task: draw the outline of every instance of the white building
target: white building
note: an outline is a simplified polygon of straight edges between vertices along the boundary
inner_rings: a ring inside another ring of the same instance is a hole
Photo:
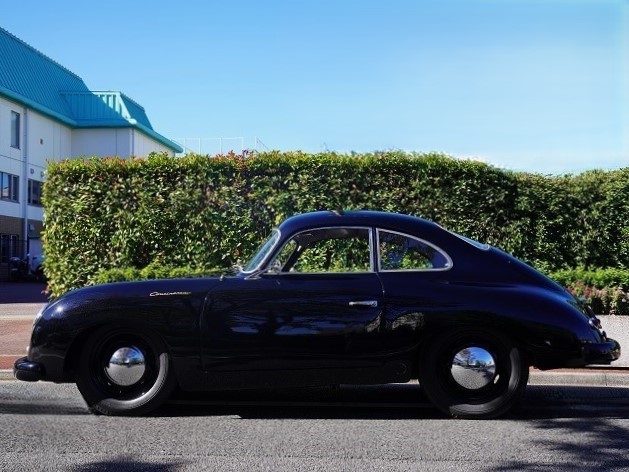
[[[120,92],[104,92],[90,91],[81,78],[0,27],[0,280],[6,278],[8,257],[23,256],[26,250],[34,254],[41,252],[39,237],[42,227],[43,213],[40,199],[42,184],[45,180],[45,162],[83,156],[117,157],[127,158],[131,156],[143,157],[154,151],[174,154],[183,151],[179,145],[154,131],[143,107]]]

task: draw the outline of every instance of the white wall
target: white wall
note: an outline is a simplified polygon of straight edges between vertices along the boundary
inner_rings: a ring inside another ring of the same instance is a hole
[[[41,181],[41,171],[45,170],[47,161],[52,160],[57,160],[70,157],[71,149],[71,128],[34,111],[30,109],[26,110],[21,106],[8,101],[0,97],[0,159],[0,169],[21,176],[24,149],[28,154],[29,166],[37,172],[29,173],[28,177]],[[20,114],[20,132],[21,136],[20,149],[16,149],[10,146],[11,110]],[[24,131],[28,134],[24,143]],[[14,164],[7,164],[10,160]]]
[[[0,200],[0,215],[12,217],[17,218],[22,218],[22,207],[21,203],[9,202],[8,201]]]
[[[172,150],[163,145],[133,128],[100,128],[96,129],[76,129],[72,130],[72,157],[90,156],[127,158],[131,156],[141,157],[145,157],[152,152],[166,152],[171,155],[174,155]]]
[[[76,129],[72,130],[72,134],[71,157],[79,157],[83,156],[88,157],[94,156],[105,157],[115,157],[128,158],[131,154],[131,140],[132,132],[131,128],[97,128],[93,129]]]
[[[22,158],[22,150],[11,147],[11,110],[19,113],[21,117],[21,122],[23,122],[23,107],[17,104],[0,97],[0,170],[20,175],[22,171],[16,172],[8,166],[8,161],[14,161],[21,162]],[[20,143],[22,148],[24,143]],[[21,132],[24,132],[22,127]],[[20,169],[18,163],[18,170]]]
[[[0,201],[0,216],[7,216],[17,218],[24,218],[24,207],[23,202],[25,193],[28,188],[28,178],[42,182],[46,180],[45,173],[47,162],[53,160],[60,160],[71,156],[71,128],[30,109],[25,110],[23,106],[0,97],[0,171],[10,173],[20,177],[20,203]],[[12,148],[10,144],[11,120],[11,110],[20,114],[20,149]],[[35,206],[27,205],[27,217],[32,220],[43,221],[43,208]],[[28,159],[26,174],[24,177],[24,165],[23,156],[26,152]]]
[[[29,110],[28,115],[28,157],[29,163],[32,167],[43,170],[46,166],[47,161],[58,161],[62,159],[70,157],[71,151],[71,143],[72,131],[69,127],[48,118],[36,112]],[[31,178],[40,179],[31,175]]]
[[[23,188],[23,170],[22,149],[18,149],[11,147],[11,110],[20,114],[21,127],[20,131],[21,137],[21,142],[23,139],[23,115],[24,111],[22,106],[0,97],[0,171],[16,175],[20,177],[20,202],[0,201],[0,215],[18,218],[23,216],[22,194]],[[20,142],[20,147],[23,149],[24,143]]]
[[[28,217],[29,220],[43,221],[44,214],[43,209],[43,207],[34,206],[30,205],[27,205],[27,209]]]
[[[169,148],[138,131],[134,129],[132,130],[133,136],[133,150],[132,155],[139,157],[145,157],[152,152],[165,152],[174,157],[174,152]]]

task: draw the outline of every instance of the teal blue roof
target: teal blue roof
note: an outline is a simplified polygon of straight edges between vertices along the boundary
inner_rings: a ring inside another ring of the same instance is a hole
[[[127,127],[135,128],[176,152],[183,152],[181,146],[155,132],[143,107],[120,92],[106,91],[90,91],[81,78],[2,28],[0,26],[0,94],[74,128]]]
[[[122,126],[128,122],[137,122],[148,128],[152,128],[144,109],[138,104],[120,92],[108,91],[99,92],[91,91],[86,92],[61,92],[74,118],[80,126],[85,126],[92,127],[102,125],[117,125]]]

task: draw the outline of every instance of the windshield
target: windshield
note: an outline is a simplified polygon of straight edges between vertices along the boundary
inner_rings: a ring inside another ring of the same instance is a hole
[[[245,267],[243,272],[252,272],[257,269],[262,262],[271,251],[279,239],[280,234],[278,230],[274,229],[272,233],[268,239],[259,247],[256,253],[253,257]]]

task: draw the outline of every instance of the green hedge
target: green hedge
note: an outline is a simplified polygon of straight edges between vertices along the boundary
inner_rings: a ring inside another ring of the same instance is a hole
[[[244,262],[274,225],[290,215],[322,209],[370,209],[401,212],[425,217],[453,230],[504,249],[546,271],[577,267],[629,267],[629,168],[609,172],[593,171],[574,176],[552,177],[500,170],[482,163],[453,159],[440,154],[378,153],[355,156],[274,152],[252,156],[188,156],[178,160],[157,153],[144,160],[97,159],[75,160],[49,164],[47,182],[44,187],[46,274],[53,297],[73,288],[102,281],[97,275],[112,269],[141,270],[152,264],[189,268],[200,272]]]
[[[563,270],[553,272],[548,275],[558,283],[566,287],[574,285],[578,283],[582,283],[588,286],[601,288],[622,286],[623,287],[629,288],[629,270],[612,268],[604,269],[588,269],[581,267],[575,269]]]
[[[224,270],[186,267],[177,267],[153,263],[142,269],[128,267],[124,268],[104,269],[99,271],[94,278],[94,283],[98,284],[131,281],[157,279],[182,278],[188,278],[212,276],[218,276],[224,273]]]
[[[568,270],[563,270],[547,274],[554,280],[578,297],[584,298],[597,314],[629,315],[629,270],[623,269],[598,269],[590,270],[583,268]]]

